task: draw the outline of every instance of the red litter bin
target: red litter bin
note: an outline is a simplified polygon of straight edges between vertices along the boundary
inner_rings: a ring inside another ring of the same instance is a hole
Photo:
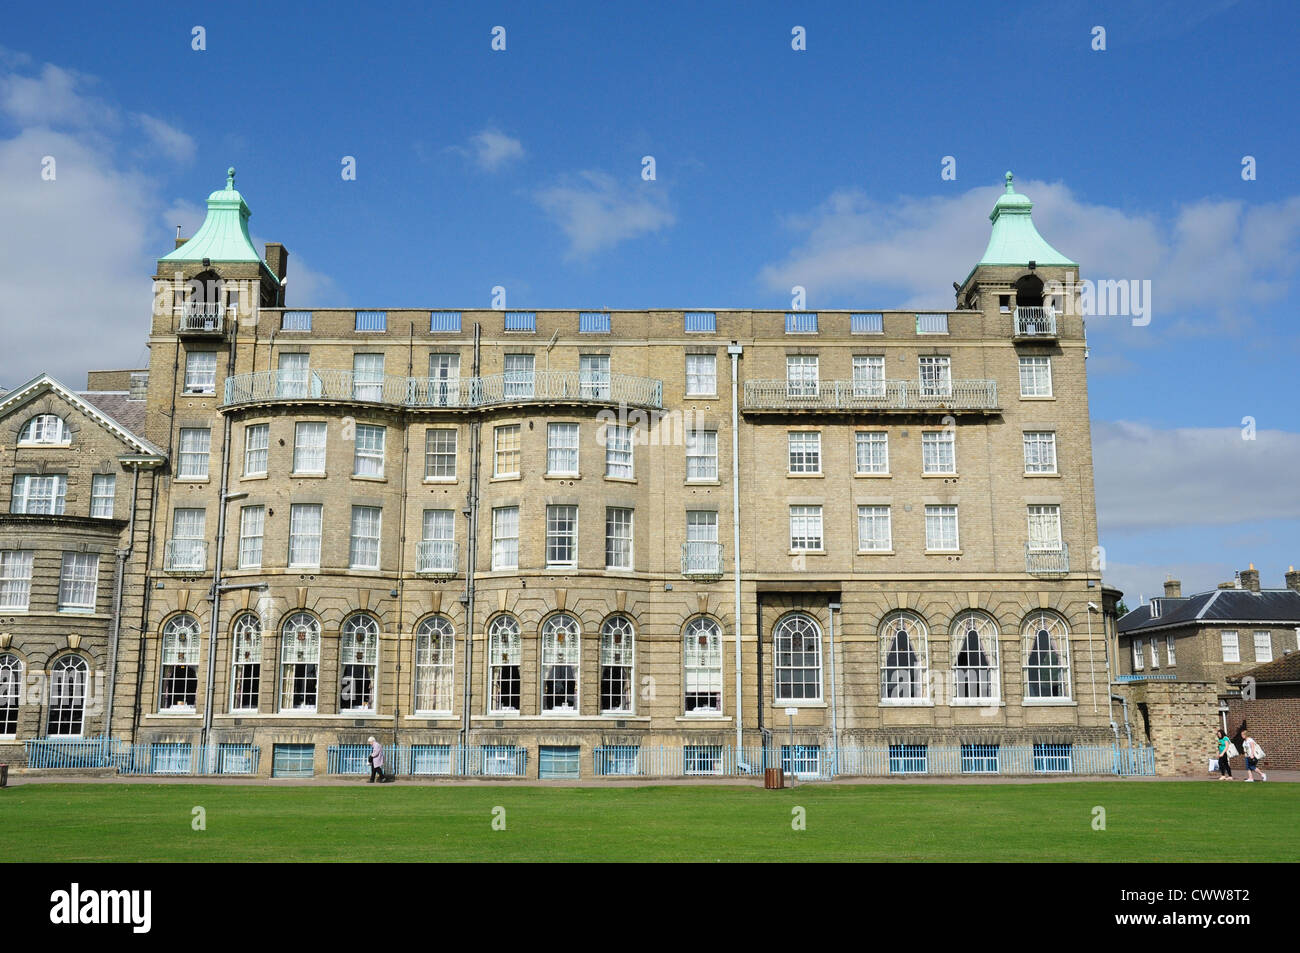
[[[765,769],[765,789],[780,789],[784,788],[784,774],[782,768],[772,768],[770,767]]]

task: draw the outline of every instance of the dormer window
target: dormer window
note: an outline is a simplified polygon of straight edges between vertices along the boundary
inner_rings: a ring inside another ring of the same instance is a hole
[[[59,416],[52,414],[41,414],[30,419],[26,424],[20,434],[19,439],[19,445],[55,445],[66,444],[70,442],[70,434],[64,420]]]
[[[1160,618],[1162,605],[1162,600],[1158,599],[1152,599],[1150,602],[1150,619]]]

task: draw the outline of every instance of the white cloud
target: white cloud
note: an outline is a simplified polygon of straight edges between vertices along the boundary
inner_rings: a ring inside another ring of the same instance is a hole
[[[482,171],[495,171],[512,161],[520,160],[526,155],[521,141],[510,136],[493,127],[488,127],[470,137],[468,146],[453,146],[450,150],[470,159]]]
[[[620,185],[613,177],[601,172],[583,171],[576,179],[540,190],[535,195],[536,201],[557,223],[569,240],[568,258],[583,258],[627,240],[658,231],[675,224],[675,216],[664,197],[662,187],[637,181],[634,185]]]
[[[166,122],[155,117],[144,114],[135,114],[132,118],[144,134],[147,144],[167,158],[177,161],[189,161],[194,157],[196,150],[195,142],[189,135]]]
[[[46,63],[37,76],[11,72],[0,75],[0,111],[21,126],[76,127],[115,126],[119,121],[118,111],[102,100],[86,94],[83,88],[93,83],[93,79],[83,74]]]

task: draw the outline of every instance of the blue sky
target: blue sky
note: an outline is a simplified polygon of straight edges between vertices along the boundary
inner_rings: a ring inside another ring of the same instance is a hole
[[[1300,339],[1293,314],[1300,248],[1294,58],[1300,14],[1291,2],[1213,3],[804,4],[247,4],[23,5],[9,10],[0,44],[0,199],[9,228],[0,248],[0,384],[14,385],[45,368],[79,386],[88,366],[142,364],[149,276],[179,223],[192,234],[206,196],[236,164],[256,238],[288,245],[291,305],[481,307],[501,284],[512,307],[787,307],[792,283],[808,287],[808,308],[943,307],[985,246],[988,211],[1008,167],[1034,202],[1038,229],[1090,277],[1152,280],[1153,323],[1139,329],[1118,318],[1090,321],[1090,391],[1107,580],[1148,596],[1169,571],[1191,588],[1208,588],[1253,560],[1270,586],[1300,557],[1300,431],[1293,391]],[[53,339],[33,312],[62,321],[68,333]],[[39,179],[44,155],[57,158],[57,181]],[[506,28],[506,51],[491,51],[491,29]],[[343,156],[356,157],[356,181],[339,176]],[[956,158],[956,180],[940,180],[943,156]],[[793,26],[806,28],[807,50],[791,50]],[[657,180],[641,180],[644,155],[655,157]],[[206,29],[206,51],[191,49],[194,26]],[[1092,50],[1094,26],[1106,28],[1106,50]],[[1257,179],[1240,176],[1245,155],[1256,158]],[[1242,418],[1255,418],[1255,440],[1241,440]]]

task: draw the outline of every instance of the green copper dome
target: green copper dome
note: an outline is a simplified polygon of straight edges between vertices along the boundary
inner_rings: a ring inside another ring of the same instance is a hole
[[[1031,260],[1038,265],[1074,266],[1078,264],[1066,258],[1049,245],[1036,230],[1031,218],[1032,202],[1025,196],[1014,191],[1012,173],[1007,171],[1005,193],[997,201],[990,215],[992,230],[988,246],[978,265],[996,265],[1027,266]]]
[[[238,191],[234,187],[235,168],[231,167],[228,171],[226,188],[212,192],[207,201],[207,215],[202,225],[192,238],[159,260],[166,262],[192,262],[207,259],[213,262],[253,262],[264,263],[254,246],[248,231],[249,208]]]

